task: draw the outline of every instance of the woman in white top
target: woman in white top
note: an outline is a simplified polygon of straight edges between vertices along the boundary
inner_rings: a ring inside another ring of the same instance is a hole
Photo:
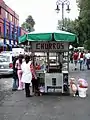
[[[27,54],[25,57],[25,61],[23,62],[21,66],[22,72],[22,82],[25,83],[25,87],[26,97],[31,97],[30,92],[30,91],[29,87],[32,79],[32,75],[31,71],[30,66],[32,62],[31,63],[30,58]]]

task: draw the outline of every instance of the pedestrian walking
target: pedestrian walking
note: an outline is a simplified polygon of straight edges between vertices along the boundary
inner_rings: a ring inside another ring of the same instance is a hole
[[[80,70],[84,70],[84,56],[83,52],[81,52],[79,60],[80,66]]]
[[[30,92],[30,87],[29,89],[31,82],[32,78],[32,74],[30,66],[32,62],[31,63],[30,58],[27,54],[25,57],[25,61],[23,62],[21,66],[22,72],[22,77],[21,81],[24,83],[25,83],[25,89],[26,97],[31,97]]]
[[[74,64],[75,66],[75,70],[77,70],[78,57],[79,56],[77,51],[75,51],[73,55]]]
[[[86,61],[87,69],[90,70],[90,51],[87,51],[89,52],[85,54]]]
[[[73,52],[71,52],[70,57],[70,62],[73,63]]]

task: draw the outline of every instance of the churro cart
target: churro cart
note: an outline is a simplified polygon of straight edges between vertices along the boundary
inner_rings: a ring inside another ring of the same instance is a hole
[[[69,84],[68,80],[69,68],[69,42],[71,42],[75,41],[76,35],[68,32],[63,31],[47,32],[37,32],[35,31],[20,37],[19,43],[24,43],[26,42],[29,47],[30,45],[29,49],[33,56],[33,62],[36,67],[36,72],[38,77],[40,81],[40,86],[42,86],[44,90],[45,93],[52,92],[58,92],[65,93],[69,93]]]

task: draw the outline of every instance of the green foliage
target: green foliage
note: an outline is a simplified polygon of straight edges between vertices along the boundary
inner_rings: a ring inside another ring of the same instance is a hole
[[[90,50],[90,0],[76,0],[77,2],[78,9],[79,11],[79,15],[78,19],[77,19],[73,21],[69,19],[64,18],[66,19],[64,19],[64,24],[65,30],[69,31],[70,32],[74,33],[78,36],[79,44],[77,45],[82,46],[86,47],[85,48]],[[62,21],[59,21],[58,24],[58,29],[61,29],[61,27],[60,27],[62,23]]]
[[[70,29],[73,29],[73,21],[72,21],[69,19],[65,18],[64,21],[64,28],[63,26],[64,30],[69,31],[73,31]],[[58,24],[57,29],[62,30],[62,23],[63,21],[62,20],[58,20]]]
[[[80,40],[82,40],[84,44],[84,46],[87,47],[85,48],[90,50],[90,0],[77,0],[77,3],[80,10],[79,19],[79,23],[80,33],[79,31],[80,35]]]
[[[64,20],[64,30],[75,34],[76,34],[78,38],[79,34],[78,32],[79,30],[78,20],[76,18],[74,21],[66,18]],[[62,20],[58,20],[58,25],[57,29],[61,30],[62,28]],[[74,43],[70,43],[75,47],[79,46],[78,45],[76,41]],[[79,45],[81,46],[82,42],[81,44],[81,41]]]
[[[31,15],[28,16],[28,17],[22,25],[21,24],[22,28],[23,28],[27,31],[30,32],[34,31],[34,28],[35,22]]]
[[[35,24],[35,22],[31,15],[30,14],[26,20],[26,23],[30,24],[33,28]]]

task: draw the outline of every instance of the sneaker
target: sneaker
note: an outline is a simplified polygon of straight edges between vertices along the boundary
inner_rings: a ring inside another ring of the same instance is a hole
[[[22,88],[18,88],[18,90],[22,90]]]
[[[75,95],[78,97],[79,97],[79,95]]]
[[[17,89],[12,89],[12,91],[17,91]]]
[[[27,96],[25,97],[34,97],[31,95]]]

